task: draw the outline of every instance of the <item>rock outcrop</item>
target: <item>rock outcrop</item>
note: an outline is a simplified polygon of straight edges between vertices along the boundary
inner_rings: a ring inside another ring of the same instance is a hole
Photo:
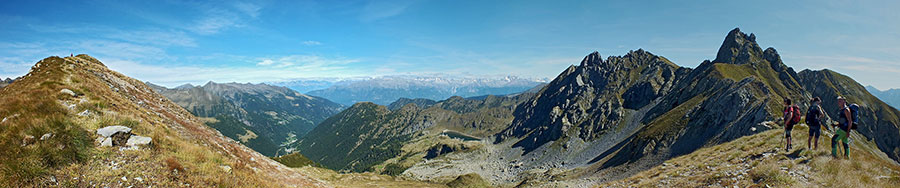
[[[96,132],[100,137],[97,138],[101,147],[126,146],[133,148],[137,148],[143,146],[149,145],[153,139],[149,137],[138,136],[131,133],[132,129],[124,126],[115,125],[101,128],[96,130]]]
[[[625,109],[640,109],[669,92],[674,84],[688,69],[679,67],[663,57],[657,56],[640,49],[622,56],[609,57],[604,61],[599,53],[595,52],[585,57],[579,66],[571,66],[550,83],[533,98],[522,104],[514,113],[515,117],[511,126],[498,136],[498,142],[511,138],[522,138],[513,147],[522,147],[528,152],[548,142],[567,136],[577,137],[589,140],[601,135],[604,131],[621,123],[626,118]]]

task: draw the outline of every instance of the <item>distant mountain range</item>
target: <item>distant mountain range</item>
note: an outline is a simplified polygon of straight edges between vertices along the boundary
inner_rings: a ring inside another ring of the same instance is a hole
[[[311,91],[318,90],[326,89],[336,84],[340,83],[344,83],[357,81],[361,80],[368,79],[368,77],[352,77],[350,78],[314,78],[300,79],[288,81],[274,82],[267,82],[267,84],[287,87],[294,90],[302,93],[306,93]]]
[[[893,89],[885,90],[883,91],[873,87],[874,86],[866,86],[866,90],[886,103],[897,109],[900,109],[900,89]]]
[[[269,156],[284,155],[295,151],[291,144],[311,130],[319,123],[340,111],[343,107],[326,99],[302,94],[289,88],[260,84],[220,83],[210,82],[202,86],[194,86],[187,84],[170,89],[148,83],[153,89],[202,119],[206,120],[206,124],[218,130],[223,134],[248,146],[259,152]]]
[[[8,78],[0,80],[0,88],[2,88],[10,84],[14,81],[14,79]]]
[[[542,79],[529,79],[511,76],[501,77],[473,77],[440,75],[432,76],[404,75],[397,75],[393,76],[371,77],[362,77],[343,79],[332,79],[302,80],[286,82],[275,82],[270,84],[288,87],[315,96],[319,96],[341,104],[349,106],[358,102],[371,102],[381,105],[387,105],[401,98],[421,98],[433,100],[440,100],[455,96],[467,97],[489,95],[502,95],[521,92],[547,81]]]

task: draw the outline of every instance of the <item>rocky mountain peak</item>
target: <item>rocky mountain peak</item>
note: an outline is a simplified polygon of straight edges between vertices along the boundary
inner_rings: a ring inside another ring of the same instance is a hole
[[[192,85],[193,84],[188,83],[175,87],[175,89],[188,89],[196,87]]]
[[[568,135],[590,140],[596,137],[602,132],[624,120],[624,109],[640,109],[658,97],[666,94],[677,79],[676,73],[680,68],[664,58],[638,48],[622,56],[611,56],[602,61],[598,52],[591,53],[585,57],[580,66],[571,67],[550,83],[537,96],[517,107],[512,125],[497,137],[498,143],[509,137],[526,137],[513,145],[515,147],[523,147],[528,152],[545,143]]]
[[[713,61],[719,63],[742,64],[751,62],[753,57],[759,57],[763,52],[755,40],[756,38],[754,34],[748,35],[740,31],[740,28],[735,28],[727,35],[717,54],[717,58]]]
[[[603,63],[602,57],[597,50],[584,57],[580,65],[581,66],[583,67],[589,65],[594,65]]]

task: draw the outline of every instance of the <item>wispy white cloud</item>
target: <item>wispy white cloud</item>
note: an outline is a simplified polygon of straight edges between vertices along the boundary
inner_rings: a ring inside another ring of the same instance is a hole
[[[257,65],[264,66],[268,66],[274,64],[274,61],[269,59],[266,59],[258,63],[257,64]]]
[[[243,25],[238,21],[240,18],[232,12],[220,9],[212,9],[208,11],[206,16],[196,21],[196,22],[188,29],[199,34],[214,34],[231,27],[240,27]]]
[[[203,16],[192,23],[187,29],[199,34],[207,35],[211,34],[215,34],[230,28],[238,28],[247,26],[247,22],[257,18],[260,14],[262,7],[256,4],[245,2],[237,2],[239,3],[234,3],[229,6],[223,7],[218,4],[211,5],[204,10],[203,11]]]
[[[322,45],[322,43],[318,41],[309,40],[307,41],[302,42],[304,45],[309,46],[313,46]]]
[[[196,40],[182,31],[168,31],[156,29],[150,29],[146,30],[122,31],[113,32],[107,35],[108,38],[116,39],[135,43],[162,46],[174,46],[197,47]]]
[[[82,24],[30,24],[26,26],[34,32],[43,33],[58,33],[81,36],[76,38],[104,39],[115,40],[139,44],[161,46],[176,46],[197,47],[196,39],[183,31],[174,29],[149,28],[131,29],[123,29],[100,25]]]
[[[258,17],[262,8],[262,6],[255,4],[247,2],[238,2],[233,5],[234,8],[242,13],[254,18]]]
[[[105,40],[84,40],[75,42],[74,46],[83,53],[90,53],[94,55],[120,58],[125,59],[132,59],[155,60],[163,59],[168,57],[167,53],[161,48],[147,45],[143,45],[131,43]]]
[[[364,22],[370,22],[391,17],[398,15],[402,13],[416,1],[410,0],[386,0],[384,1],[369,1],[363,8],[360,13],[360,20]]]
[[[313,55],[290,55],[273,58],[256,58],[256,66],[237,66],[217,67],[182,65],[161,65],[143,63],[129,60],[113,58],[99,58],[111,68],[115,70],[138,79],[172,87],[186,83],[197,84],[202,84],[208,81],[225,82],[247,82],[258,83],[272,81],[280,81],[311,77],[347,77],[368,75],[364,70],[350,69],[349,64],[361,61],[357,59],[341,58],[332,58]],[[247,56],[239,59],[252,59]]]
[[[900,74],[900,61],[885,60],[868,57],[841,55],[821,56],[823,55],[798,55],[794,56],[783,56],[785,62],[796,68],[803,69],[830,69],[848,75],[859,82],[864,85],[873,85],[882,88],[900,88],[900,82],[898,82],[896,74]]]
[[[263,58],[256,65],[279,68],[289,68],[307,70],[325,70],[346,69],[345,65],[361,61],[357,59],[335,58],[330,58],[314,55],[292,55],[275,58]]]

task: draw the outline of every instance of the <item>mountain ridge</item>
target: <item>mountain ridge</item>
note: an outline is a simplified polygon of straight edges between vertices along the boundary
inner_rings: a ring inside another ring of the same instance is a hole
[[[468,97],[486,95],[502,95],[520,92],[531,88],[541,83],[532,79],[528,79],[511,76],[500,78],[478,78],[439,76],[384,76],[378,77],[343,81],[337,82],[328,88],[308,91],[306,94],[323,97],[341,104],[349,106],[358,102],[372,102],[382,105],[387,105],[401,98],[424,98],[432,100],[442,100],[454,96]]]
[[[269,156],[274,156],[292,153],[296,149],[288,146],[304,135],[322,121],[328,117],[339,112],[342,106],[323,98],[306,95],[284,87],[261,84],[217,83],[211,81],[201,86],[184,85],[171,89],[158,86],[154,86],[154,90],[172,100],[198,117],[203,117],[207,119],[207,124],[233,139],[238,140],[256,150]]]
[[[3,144],[0,168],[3,174],[0,179],[6,185],[33,186],[164,186],[210,186],[214,184],[226,186],[285,187],[325,187],[325,183],[294,171],[222,135],[217,131],[205,126],[195,117],[141,82],[111,70],[93,57],[82,54],[74,57],[48,57],[36,63],[28,74],[7,87],[0,89],[0,114],[4,119],[0,135]],[[94,129],[112,125],[123,125],[133,129],[132,133],[153,138],[150,147],[130,150],[97,146],[93,141]],[[45,138],[33,143],[21,137],[34,134]],[[127,180],[144,179],[140,181],[123,181]]]
[[[866,86],[866,90],[883,101],[890,105],[896,109],[900,109],[900,89],[896,89],[880,90],[872,86]]]

